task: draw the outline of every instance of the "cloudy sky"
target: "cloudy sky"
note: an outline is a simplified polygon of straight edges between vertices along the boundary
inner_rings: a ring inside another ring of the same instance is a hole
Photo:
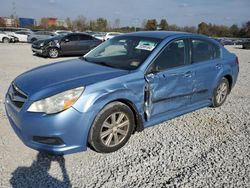
[[[15,4],[15,10],[18,17],[29,17],[38,19],[42,17],[55,17],[64,19],[64,18],[69,17],[73,19],[80,15],[82,15],[88,19],[95,19],[99,17],[103,17],[106,18],[112,22],[118,17],[122,26],[126,25],[131,26],[135,25],[140,26],[143,20],[154,18],[158,20],[164,18],[171,24],[176,24],[180,26],[192,25],[194,26],[203,21],[218,24],[231,25],[235,23],[240,25],[245,22],[250,20],[250,0],[0,0],[0,16],[9,16],[13,11],[13,4]]]

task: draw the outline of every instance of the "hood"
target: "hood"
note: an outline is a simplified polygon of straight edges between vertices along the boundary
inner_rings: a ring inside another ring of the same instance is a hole
[[[86,86],[94,83],[110,79],[124,75],[130,71],[117,69],[105,66],[87,62],[81,59],[74,59],[72,60],[64,61],[43,66],[36,68],[22,74],[15,79],[15,84],[25,93],[29,96],[31,96],[37,93],[41,93],[36,98],[49,96],[55,93],[58,93],[70,89],[82,86]]]

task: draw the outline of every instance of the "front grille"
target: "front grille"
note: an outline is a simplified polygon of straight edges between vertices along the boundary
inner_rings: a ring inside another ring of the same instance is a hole
[[[22,91],[13,83],[12,83],[9,90],[8,94],[11,101],[17,108],[21,108],[27,99],[27,95]]]

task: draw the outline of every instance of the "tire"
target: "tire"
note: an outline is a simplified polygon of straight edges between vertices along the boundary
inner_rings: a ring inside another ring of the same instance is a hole
[[[91,148],[98,152],[102,153],[106,153],[115,152],[126,144],[130,137],[133,131],[135,123],[133,113],[129,107],[124,104],[120,102],[114,102],[107,105],[99,112],[94,121],[90,130],[88,141]]]
[[[56,48],[50,48],[48,51],[48,56],[51,58],[57,58],[59,55],[59,50]]]
[[[10,39],[5,37],[2,39],[3,44],[4,43],[9,43],[10,41]]]
[[[34,42],[38,40],[36,38],[32,38],[31,41],[32,44]]]
[[[218,107],[222,105],[225,101],[228,95],[230,90],[229,86],[229,82],[228,81],[225,77],[223,78],[222,79],[218,85],[215,89],[213,93],[212,102],[212,107]]]

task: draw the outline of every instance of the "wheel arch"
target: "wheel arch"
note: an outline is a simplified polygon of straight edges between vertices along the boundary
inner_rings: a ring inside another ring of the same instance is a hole
[[[233,79],[231,75],[229,74],[227,74],[222,77],[224,77],[228,80],[229,84],[229,93],[230,93],[232,89]]]
[[[121,98],[119,99],[118,99],[111,101],[107,104],[105,106],[113,102],[120,102],[124,104],[130,108],[133,113],[135,122],[135,125],[134,132],[139,132],[143,131],[144,127],[142,118],[138,110],[135,105],[134,105],[132,101],[131,101],[127,99]]]

